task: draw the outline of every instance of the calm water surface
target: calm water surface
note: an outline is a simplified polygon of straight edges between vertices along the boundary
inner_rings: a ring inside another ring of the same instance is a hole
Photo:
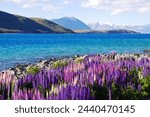
[[[111,51],[115,51],[118,53],[141,53],[146,49],[150,50],[150,35],[146,34],[1,34],[0,37],[0,70],[2,70],[13,66],[17,64],[24,63],[29,63],[34,62],[40,59],[44,59],[53,57],[72,56],[76,54],[82,55],[85,54],[105,53],[109,53]]]

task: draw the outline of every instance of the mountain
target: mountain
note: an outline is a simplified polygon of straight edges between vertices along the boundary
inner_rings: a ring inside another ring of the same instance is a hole
[[[1,11],[0,12],[0,33],[74,33],[75,30],[76,34],[77,33],[132,33],[139,32],[150,33],[150,25],[140,26],[119,26],[107,24],[93,23],[89,24],[89,26],[84,23],[78,19],[77,19],[74,17],[64,17],[60,19],[55,19],[51,21],[47,20],[48,19],[36,18],[30,18],[22,16],[16,15],[15,15]],[[94,30],[90,29],[93,28]],[[134,31],[131,31],[132,30]]]
[[[123,25],[125,26],[116,26],[117,29],[119,27],[120,28],[132,30],[143,33],[150,34],[150,23],[149,25],[137,26]]]
[[[116,25],[106,24],[102,24],[98,22],[94,22],[96,23],[89,23],[88,25],[94,30],[101,30],[99,31],[108,30],[119,30],[117,29],[131,30],[136,32],[145,33],[150,33],[150,25],[137,26],[125,25]]]
[[[138,33],[136,32],[131,30],[121,29],[115,29],[113,30],[102,30],[104,31],[100,30],[102,31],[98,30],[84,31],[76,31],[76,33],[87,34],[113,34],[117,33],[124,34],[129,34],[127,33],[132,34]]]
[[[91,28],[83,22],[78,19],[74,17],[63,17],[63,18],[51,20],[51,21],[64,27],[72,30],[91,30]]]
[[[67,33],[74,32],[69,29],[65,28],[64,27],[57,24],[48,20],[39,18],[31,18],[31,19],[40,24],[56,32]]]
[[[107,30],[113,30],[114,29],[113,25],[109,24],[104,24],[97,22],[93,22],[95,23],[90,23],[88,24],[89,26],[90,27],[94,30],[102,30],[100,31]]]
[[[34,18],[35,19],[25,17],[23,16],[15,15],[1,11],[0,12],[0,33],[73,33],[73,31],[72,31],[52,22],[44,19],[37,20]]]

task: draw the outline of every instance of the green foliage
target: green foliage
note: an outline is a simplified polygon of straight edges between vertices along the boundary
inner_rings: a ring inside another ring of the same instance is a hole
[[[139,71],[135,68],[131,70],[130,69],[129,76],[129,77],[133,79],[133,80],[137,80]]]
[[[118,99],[116,100],[121,99],[122,93],[122,88],[118,85],[114,83],[112,83],[112,100],[114,100]]]
[[[140,91],[139,93],[138,88],[134,88],[134,90],[131,86],[125,87],[121,87],[118,85],[114,83],[112,83],[111,92],[111,99],[114,100],[136,100],[143,99],[142,91],[141,93]],[[96,84],[94,84],[92,88],[92,94],[95,98],[97,100],[108,100],[109,97],[108,94],[109,89],[108,88],[106,85],[102,86],[101,87]]]
[[[63,67],[67,65],[69,63],[65,60],[59,60],[57,61],[52,64],[52,68],[54,69],[59,67]]]
[[[131,80],[132,84],[134,84],[137,89],[139,82],[140,84],[140,78],[139,73],[141,72],[141,68],[136,69],[135,67],[134,69],[132,69],[129,73],[129,75],[127,79],[127,82],[130,82]]]
[[[119,87],[119,85],[113,83],[112,86],[112,99],[131,100],[147,99],[150,99],[150,76],[147,77],[142,79],[138,79],[134,77],[133,77],[132,81],[134,84],[134,88],[130,87],[132,86],[123,87]],[[138,89],[138,84],[141,84],[142,88],[140,92]],[[135,71],[134,72],[135,74]]]
[[[142,99],[142,94],[139,90],[138,92],[138,88],[134,87],[133,89],[131,86],[123,87],[119,87],[119,85],[118,85],[114,83],[113,82],[112,89],[112,99],[115,100],[137,100]]]
[[[121,99],[126,100],[137,100],[142,99],[142,96],[141,92],[137,91],[139,90],[135,88],[136,89],[132,89],[132,86],[131,88],[130,86],[122,90],[122,95]]]
[[[106,85],[101,87],[97,84],[95,83],[92,87],[92,96],[94,96],[96,100],[105,100],[109,98],[108,95],[108,89]]]
[[[141,82],[142,87],[142,91],[143,97],[150,98],[150,76],[147,77],[140,80]]]
[[[37,74],[40,70],[38,67],[34,66],[32,68],[31,66],[28,70],[27,68],[27,74],[32,74],[33,75]]]

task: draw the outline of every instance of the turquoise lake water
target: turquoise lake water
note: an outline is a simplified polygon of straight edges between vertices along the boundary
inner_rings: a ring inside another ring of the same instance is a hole
[[[80,55],[87,54],[104,53],[108,53],[112,51],[116,51],[118,53],[143,53],[144,49],[150,50],[150,35],[146,34],[1,34],[0,37],[0,70],[6,69],[16,65],[17,64],[26,63],[30,63],[35,62],[41,59],[44,59],[53,57],[72,56],[77,54]]]

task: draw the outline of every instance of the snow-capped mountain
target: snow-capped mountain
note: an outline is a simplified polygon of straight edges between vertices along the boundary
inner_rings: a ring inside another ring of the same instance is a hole
[[[90,23],[88,24],[89,26],[90,27],[94,30],[103,30],[101,31],[106,30],[113,30],[114,29],[113,25],[109,23],[104,23],[97,22],[93,23]]]
[[[150,24],[148,25],[137,26],[125,25],[118,25],[106,24],[108,23],[104,24],[99,22],[94,22],[96,23],[90,23],[88,24],[89,26],[90,27],[94,30],[101,30],[99,31],[106,30],[112,30],[121,29],[130,30],[142,33],[150,33]]]

